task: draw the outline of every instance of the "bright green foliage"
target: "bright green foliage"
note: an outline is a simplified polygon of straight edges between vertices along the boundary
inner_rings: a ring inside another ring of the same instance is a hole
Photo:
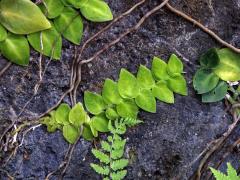
[[[37,51],[47,56],[51,57],[55,59],[60,59],[61,55],[62,45],[62,40],[61,36],[55,28],[53,24],[52,27],[49,29],[39,32],[33,33],[28,35],[28,40],[32,47]]]
[[[217,180],[240,180],[240,176],[237,175],[237,171],[234,169],[230,163],[227,163],[227,174],[225,174],[213,168],[210,168],[210,170],[211,170],[213,174],[216,179]]]
[[[119,118],[119,116],[116,110],[117,109],[112,108],[108,108],[106,111],[106,117],[111,120],[115,120],[115,119]]]
[[[54,111],[50,112],[50,116],[44,117],[41,121],[41,123],[47,126],[47,130],[50,132],[54,132],[58,129],[62,131],[64,137],[68,142],[72,144],[76,142],[76,141],[79,137],[81,132],[80,130],[83,123],[88,122],[89,118],[83,107],[80,103],[76,104],[72,109],[66,104],[63,103],[58,107],[56,111]],[[88,128],[83,128],[83,132],[85,137],[89,140],[92,138],[92,134],[87,131],[88,129],[89,131],[89,126],[84,126]]]
[[[220,81],[216,87],[211,91],[202,95],[202,102],[209,103],[219,101],[223,99],[227,93],[228,88],[228,84],[224,81]]]
[[[213,72],[209,69],[206,69],[202,68],[204,69],[199,69],[196,73],[193,80],[193,84],[194,88],[198,93],[199,94],[203,94],[208,92],[214,89],[217,85],[219,81],[219,77]]]
[[[69,143],[74,144],[78,138],[80,134],[79,133],[79,129],[78,129],[72,125],[68,124],[69,125],[64,125],[63,128],[63,135],[64,137]]]
[[[236,53],[229,49],[225,48],[218,51],[218,55],[220,59],[220,61],[217,67],[213,70],[222,80],[227,81],[239,81],[240,79],[240,55]]]
[[[145,89],[151,89],[155,84],[155,82],[153,78],[152,73],[148,68],[142,65],[140,65],[137,75],[137,81],[140,87],[140,88]]]
[[[1,0],[0,3],[0,23],[7,29],[11,32],[17,34],[27,34],[32,33],[50,28],[52,26],[49,22],[38,7],[32,2],[29,0]]]
[[[109,7],[104,1],[100,0],[88,0],[86,4],[85,2],[84,4],[80,9],[81,12],[85,18],[91,21],[96,22],[102,22],[109,21],[113,19],[113,16]]]
[[[167,84],[169,88],[170,89],[174,92],[185,96],[188,94],[187,89],[187,84],[185,78],[180,74],[175,74],[175,75],[171,77],[167,80]]]
[[[39,5],[39,6],[43,12],[49,19],[53,19],[59,16],[62,12],[64,8],[64,5],[61,0],[43,0],[43,3]]]
[[[0,24],[0,42],[5,40],[7,37],[7,32],[5,28]]]
[[[86,107],[89,112],[95,115],[97,115],[103,112],[104,108],[105,110],[106,105],[103,100],[102,96],[96,93],[88,92],[90,91],[85,91],[84,96],[84,102]]]
[[[86,122],[89,117],[88,116],[83,107],[81,103],[77,103],[71,110],[69,113],[69,122],[76,126],[76,127],[80,127],[84,122]]]
[[[201,67],[196,73],[193,79],[193,83],[194,89],[199,93],[197,94],[202,94],[202,101],[207,103],[219,101],[223,99],[227,93],[228,85],[224,81],[236,81],[240,80],[240,55],[234,52],[227,48],[221,49],[212,48],[200,57],[200,61]]]
[[[59,33],[61,33],[63,36],[65,38],[71,42],[75,44],[79,45],[82,37],[83,31],[83,24],[82,19],[78,12],[71,8],[65,7],[62,12],[61,15],[54,20],[54,24]]]
[[[95,116],[91,119],[93,126],[94,129],[100,132],[106,132],[110,131],[108,129],[108,123],[109,121],[106,117],[104,113],[102,114]]]
[[[10,60],[10,61],[19,65],[24,65],[24,66],[29,64],[30,52],[30,48],[26,38],[22,35],[16,35],[9,32],[7,37],[4,41],[0,42],[0,48],[1,54]]]
[[[164,81],[160,81],[155,85],[157,86],[153,87],[152,92],[155,97],[159,100],[164,102],[172,104],[173,102],[174,104],[174,96],[173,92],[169,89],[166,82]]]
[[[136,118],[138,113],[138,108],[134,100],[132,99],[128,99],[130,100],[125,100],[121,103],[117,105],[116,110],[117,108],[117,113],[118,113],[120,117],[127,117]]]
[[[136,97],[135,101],[138,106],[139,107],[144,110],[148,112],[155,113],[156,111],[156,100],[152,93],[152,91],[148,89],[143,89],[139,92],[141,93]]]
[[[122,98],[130,98],[128,99],[134,98],[138,96],[140,90],[139,85],[135,76],[125,69],[121,69],[120,76],[119,74],[118,88],[119,94],[120,94]]]
[[[68,104],[62,103],[58,108],[56,111],[55,117],[57,122],[60,124],[66,125],[69,124],[68,118],[69,120],[69,114],[71,110],[71,109]]]
[[[105,103],[110,104],[118,104],[122,102],[122,99],[118,91],[118,87],[116,82],[115,82],[110,79],[106,79],[104,84],[102,92],[102,96],[105,102]]]
[[[174,54],[173,53],[170,57],[167,67],[167,71],[170,75],[177,74],[175,73],[181,74],[183,71],[183,65],[180,59]]]
[[[169,79],[169,76],[167,70],[167,66],[169,66],[165,63],[166,62],[162,60],[157,57],[155,57],[153,58],[152,67],[152,71],[153,75],[156,79],[157,80],[165,80]]]
[[[38,6],[30,0],[0,0],[0,42],[4,42],[4,46],[1,50],[1,53],[12,62],[21,65],[28,65],[30,56],[26,53],[29,52],[29,45],[20,47],[23,52],[21,56],[18,53],[18,46],[23,44],[23,38],[15,38],[7,41],[7,30],[15,35],[18,34],[27,35],[29,43],[35,50],[52,59],[61,59],[62,43],[62,36],[74,44],[79,45],[81,41],[83,33],[83,24],[79,9],[80,7],[86,18],[93,21],[100,22],[108,21],[113,18],[111,11],[107,4],[101,0],[43,0]],[[12,48],[14,53],[10,55],[9,51]],[[12,47],[9,44],[13,43]]]
[[[108,125],[111,133],[112,134],[107,137],[107,141],[101,141],[101,149],[97,150],[98,149],[93,149],[92,152],[95,157],[101,162],[100,164],[96,164],[92,163],[90,164],[94,171],[101,175],[104,175],[104,179],[120,180],[124,178],[126,176],[127,172],[125,168],[128,164],[128,160],[124,158],[123,157],[126,141],[125,139],[122,139],[121,135],[125,133],[126,131],[126,127],[130,127],[138,124],[142,122],[140,121],[135,119],[127,118],[125,119],[123,118],[118,120],[118,119],[114,121],[114,126],[110,120]]]

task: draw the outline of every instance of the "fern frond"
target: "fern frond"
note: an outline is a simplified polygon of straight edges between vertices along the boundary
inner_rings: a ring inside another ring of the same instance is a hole
[[[126,176],[127,172],[127,170],[123,170],[115,172],[114,172],[110,174],[112,180],[121,180]]]
[[[94,156],[98,159],[99,159],[100,162],[107,164],[109,164],[110,160],[109,156],[100,151],[96,149],[92,149],[92,152]]]
[[[104,151],[109,152],[111,151],[111,147],[110,144],[106,141],[101,141],[101,146]]]
[[[227,172],[229,180],[236,180],[234,179],[239,180],[240,180],[240,178],[237,174],[237,172],[232,166],[230,163],[227,163]]]
[[[122,157],[124,153],[124,149],[115,149],[117,150],[113,150],[111,154],[111,158],[115,160],[118,159]]]
[[[94,171],[101,175],[109,175],[110,171],[109,167],[107,166],[101,167],[101,166],[97,164],[91,163],[90,165],[93,169]]]
[[[104,180],[111,180],[107,177],[106,177],[104,178],[102,179]]]
[[[143,123],[143,121],[133,118],[124,118],[124,124],[130,127],[132,127],[141,123]]]
[[[112,170],[115,171],[124,169],[128,164],[129,160],[128,162],[128,159],[119,159],[121,160],[116,160],[112,162],[111,167]]]
[[[112,145],[113,148],[116,149],[120,149],[125,147],[126,141],[127,140],[121,140],[123,141],[118,140],[116,141],[114,141],[114,143]]]
[[[210,168],[211,171],[216,179],[217,180],[227,180],[228,178],[226,175],[219,171],[213,168]]]

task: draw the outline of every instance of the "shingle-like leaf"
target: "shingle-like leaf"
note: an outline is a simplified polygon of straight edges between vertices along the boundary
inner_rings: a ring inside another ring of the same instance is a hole
[[[71,125],[64,125],[63,128],[63,135],[64,137],[69,143],[74,144],[78,138],[80,134],[79,135],[79,130],[73,126]]]
[[[106,117],[104,113],[93,117],[92,116],[91,122],[92,120],[92,125],[94,128],[95,129],[100,132],[107,132],[109,131],[108,127],[108,123],[109,121]]]
[[[28,40],[31,46],[37,51],[44,54],[45,55],[54,59],[60,59],[61,55],[62,47],[62,41],[61,34],[58,33],[53,24],[52,27],[49,29],[39,32],[33,33],[28,35]]]
[[[64,8],[64,5],[61,0],[43,0],[43,3],[39,5],[39,6],[45,15],[50,19],[56,18],[56,17],[60,15]]]
[[[88,92],[90,91],[85,91],[84,94],[84,102],[87,109],[91,114],[97,115],[104,111],[104,110],[106,107],[106,105],[103,100],[102,96],[96,93]]]
[[[67,7],[65,7],[62,12],[60,16],[55,19],[54,20],[54,24],[59,33],[61,33],[64,37],[65,38],[71,42],[78,45],[80,44],[83,32],[83,24],[82,19],[78,12],[71,8]]]
[[[138,96],[140,89],[137,80],[135,76],[125,69],[121,69],[120,76],[118,83],[118,90],[120,94],[123,98],[134,98]]]
[[[81,7],[80,10],[84,17],[89,20],[95,22],[102,22],[109,21],[113,19],[113,16],[111,11],[108,5],[108,4],[103,1],[99,0],[88,0],[87,3],[83,4],[85,5]]]
[[[63,103],[63,104],[60,105],[56,111],[55,117],[57,122],[64,125],[69,124],[69,113],[71,110],[71,109],[68,104]]]
[[[170,57],[169,62],[168,60],[167,70],[170,76],[171,75],[172,75],[176,73],[181,74],[183,71],[183,65],[181,60],[174,54],[173,53]]]
[[[7,32],[5,28],[0,24],[0,42],[5,40],[7,37]]]
[[[140,88],[145,89],[151,89],[155,84],[155,82],[153,78],[152,73],[148,68],[142,65],[140,65],[137,75],[137,81],[140,87]]]
[[[174,96],[173,91],[170,90],[167,85],[165,81],[160,81],[155,85],[157,86],[153,87],[152,92],[155,97],[159,100],[167,103],[172,103],[170,104],[174,103]]]
[[[12,62],[19,65],[28,65],[30,57],[30,48],[27,39],[22,35],[17,35],[10,33],[8,33],[8,35],[6,39],[4,41],[0,42],[0,50],[3,56],[4,56]]]
[[[167,63],[166,65],[165,61],[161,60],[160,58],[154,57],[152,63],[152,68],[151,70],[155,79],[160,80],[165,80],[169,79],[169,76],[167,72]]]
[[[139,107],[144,110],[148,112],[155,113],[156,111],[156,100],[152,93],[152,91],[148,89],[143,89],[139,92],[141,93],[136,97],[135,101],[138,106]]]
[[[50,28],[52,26],[49,22],[38,7],[32,2],[29,0],[1,0],[0,3],[0,21],[3,26],[11,32],[17,34],[27,34],[32,33]]]
[[[110,79],[106,79],[104,84],[102,92],[102,96],[105,102],[105,103],[110,104],[117,104],[121,103],[123,99],[121,97],[118,91],[118,87],[117,83]]]
[[[187,85],[186,81],[183,76],[179,74],[175,74],[174,76],[171,76],[171,78],[167,80],[167,84],[170,89],[174,92],[185,96],[188,94],[187,89]]]
[[[123,102],[118,105],[117,106],[117,111],[120,117],[129,117],[136,118],[138,113],[138,108],[134,101],[135,100],[127,100]]]
[[[69,122],[71,122],[74,126],[79,127],[88,119],[88,116],[83,107],[81,103],[77,103],[71,110],[69,113]]]

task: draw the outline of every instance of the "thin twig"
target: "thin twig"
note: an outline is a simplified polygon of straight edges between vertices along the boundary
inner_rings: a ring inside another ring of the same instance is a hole
[[[8,62],[0,72],[0,77],[9,69],[12,64],[12,62]]]
[[[208,34],[217,41],[224,46],[225,46],[238,53],[240,53],[240,49],[239,49],[228,43],[222,39],[215,33],[213,31],[206,27],[196,20],[192,18],[188,15],[178,10],[172,6],[168,3],[167,2],[166,6],[168,9],[179,16],[180,16],[188,21],[192,22],[193,24],[197,26],[201,29]]]

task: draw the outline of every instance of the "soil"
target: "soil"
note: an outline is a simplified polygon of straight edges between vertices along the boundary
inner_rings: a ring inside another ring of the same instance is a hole
[[[188,83],[189,93],[187,97],[175,95],[175,105],[169,105],[159,102],[157,104],[157,113],[153,114],[144,112],[140,112],[140,119],[144,120],[143,124],[129,130],[125,137],[128,139],[126,150],[126,155],[131,159],[126,179],[153,179],[189,179],[198,166],[198,161],[191,164],[203,150],[210,141],[217,138],[226,131],[232,120],[230,115],[226,114],[223,102],[208,104],[201,103],[201,98],[193,91],[192,80],[194,73],[198,67],[198,60],[201,54],[211,47],[222,47],[209,36],[190,23],[163,8],[157,13],[153,15],[134,33],[125,38],[94,61],[83,67],[83,80],[78,91],[78,100],[82,101],[83,91],[88,90],[99,92],[106,78],[117,79],[121,68],[125,68],[135,74],[140,64],[150,67],[153,56],[158,56],[165,60],[173,53],[182,58],[185,69],[185,76]],[[27,134],[22,145],[15,156],[4,169],[14,176],[18,180],[44,179],[48,173],[56,169],[63,159],[68,147],[60,132],[51,134],[46,131],[46,127],[42,126]],[[240,48],[240,0],[170,0],[171,4],[195,18],[211,29],[228,42]],[[38,53],[32,51],[31,60],[29,67],[21,67],[13,65],[0,80],[0,135],[21,110],[24,105],[32,96],[34,86],[38,79]],[[73,45],[64,40],[62,57],[60,61],[51,62],[39,92],[30,103],[21,117],[35,117],[44,112],[58,101],[63,92],[69,88],[70,66],[73,59],[74,49]],[[92,143],[80,139],[77,145],[64,179],[71,180],[100,179],[88,165],[95,160],[91,153]],[[84,57],[89,57],[106,43],[114,39],[127,28],[133,25],[149,10],[161,2],[160,0],[153,0],[148,2],[119,23],[93,43],[85,52]],[[128,9],[138,1],[129,1],[108,0],[110,6],[115,17]],[[90,23],[85,20],[85,29],[83,41],[102,28],[106,23]],[[226,161],[232,162],[235,167],[239,167],[239,152],[235,151]],[[240,129],[237,129],[230,138],[229,143],[235,140],[240,134]],[[0,56],[0,69],[7,61]],[[6,174],[0,173],[0,179],[7,179]],[[221,152],[214,157],[213,163],[221,156]],[[70,100],[67,96],[63,101],[70,104]],[[48,62],[48,58],[44,58],[44,65]],[[7,154],[1,152],[2,159]],[[58,179],[56,175],[50,179]],[[226,169],[224,164],[220,169]]]

